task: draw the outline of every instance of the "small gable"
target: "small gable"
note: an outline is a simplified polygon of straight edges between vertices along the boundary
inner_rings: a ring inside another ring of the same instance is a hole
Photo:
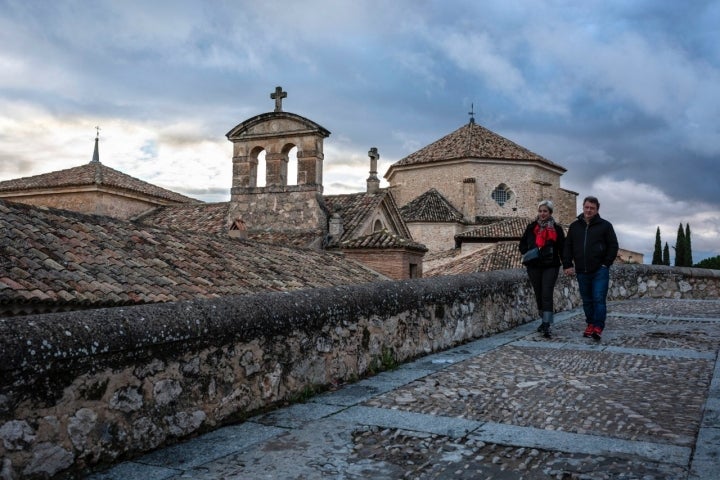
[[[432,188],[399,209],[405,222],[462,222],[463,216],[444,196],[434,188]]]

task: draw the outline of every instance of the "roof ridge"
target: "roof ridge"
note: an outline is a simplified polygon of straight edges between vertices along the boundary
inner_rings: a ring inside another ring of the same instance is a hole
[[[82,165],[35,175],[8,180],[0,182],[0,191],[18,191],[30,189],[60,187],[64,186],[99,185],[113,186],[119,189],[143,193],[152,196],[180,201],[200,202],[198,200],[148,182],[98,162],[91,162]],[[117,181],[113,181],[112,177],[116,177]]]
[[[563,167],[496,133],[476,123],[469,123],[463,125],[452,132],[392,164],[385,175],[386,179],[394,168],[407,165],[423,164],[451,160],[467,158],[482,158],[512,160],[523,160],[538,161],[565,170]]]

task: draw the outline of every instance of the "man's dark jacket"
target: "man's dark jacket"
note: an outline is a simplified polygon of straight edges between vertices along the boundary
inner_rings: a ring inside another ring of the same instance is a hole
[[[593,273],[603,266],[609,267],[616,259],[619,247],[616,235],[611,223],[603,219],[597,214],[592,218],[588,225],[585,221],[584,217],[581,213],[574,222],[570,225],[563,250],[563,269],[574,267],[576,272],[583,273]]]

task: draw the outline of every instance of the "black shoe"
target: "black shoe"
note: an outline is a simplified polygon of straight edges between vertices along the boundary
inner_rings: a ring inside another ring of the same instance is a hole
[[[550,339],[552,338],[552,334],[549,325],[548,326],[543,333],[544,338]]]

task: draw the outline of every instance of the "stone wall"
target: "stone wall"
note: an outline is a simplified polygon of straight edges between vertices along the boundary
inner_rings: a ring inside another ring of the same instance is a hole
[[[231,192],[231,202],[228,214],[228,224],[239,218],[244,222],[248,232],[269,231],[288,233],[307,232],[313,232],[320,237],[327,229],[328,220],[322,196],[322,187],[314,185],[292,185],[290,186],[276,186],[252,188],[233,188]]]
[[[455,246],[455,236],[463,231],[462,225],[458,223],[442,222],[444,223],[422,222],[407,223],[407,225],[413,240],[426,246],[432,252],[440,252],[449,250]]]
[[[561,223],[570,223],[577,214],[574,194],[560,188],[561,173],[538,165],[534,162],[506,162],[474,159],[440,163],[396,169],[391,182],[398,205],[403,206],[431,188],[435,188],[451,203],[459,210],[473,211],[478,215],[534,218],[537,213],[537,203],[543,199],[551,199],[557,204],[553,215]],[[512,198],[501,207],[492,199],[492,192],[502,184],[512,192]],[[472,208],[467,205],[471,194],[476,195],[475,204]],[[474,188],[469,188],[468,183],[474,180]]]
[[[505,270],[462,276],[441,277],[209,300],[7,318],[0,319],[0,478],[59,478],[121,460],[228,423],[241,421],[251,414],[338,382],[351,381],[378,370],[388,358],[397,363],[512,328],[536,318],[535,302],[524,270]],[[720,271],[641,265],[619,265],[612,268],[610,300],[646,297],[681,298],[719,298]],[[572,309],[580,304],[574,280],[561,276],[555,292],[557,310]]]
[[[41,194],[6,195],[1,197],[9,201],[44,207],[48,207],[69,210],[88,214],[109,216],[122,219],[128,219],[145,212],[160,205],[159,200],[152,201],[139,195],[135,196],[131,194],[125,195],[117,195],[108,191],[103,191],[90,187],[92,189],[86,190],[81,189]],[[173,202],[163,202],[167,204]]]

